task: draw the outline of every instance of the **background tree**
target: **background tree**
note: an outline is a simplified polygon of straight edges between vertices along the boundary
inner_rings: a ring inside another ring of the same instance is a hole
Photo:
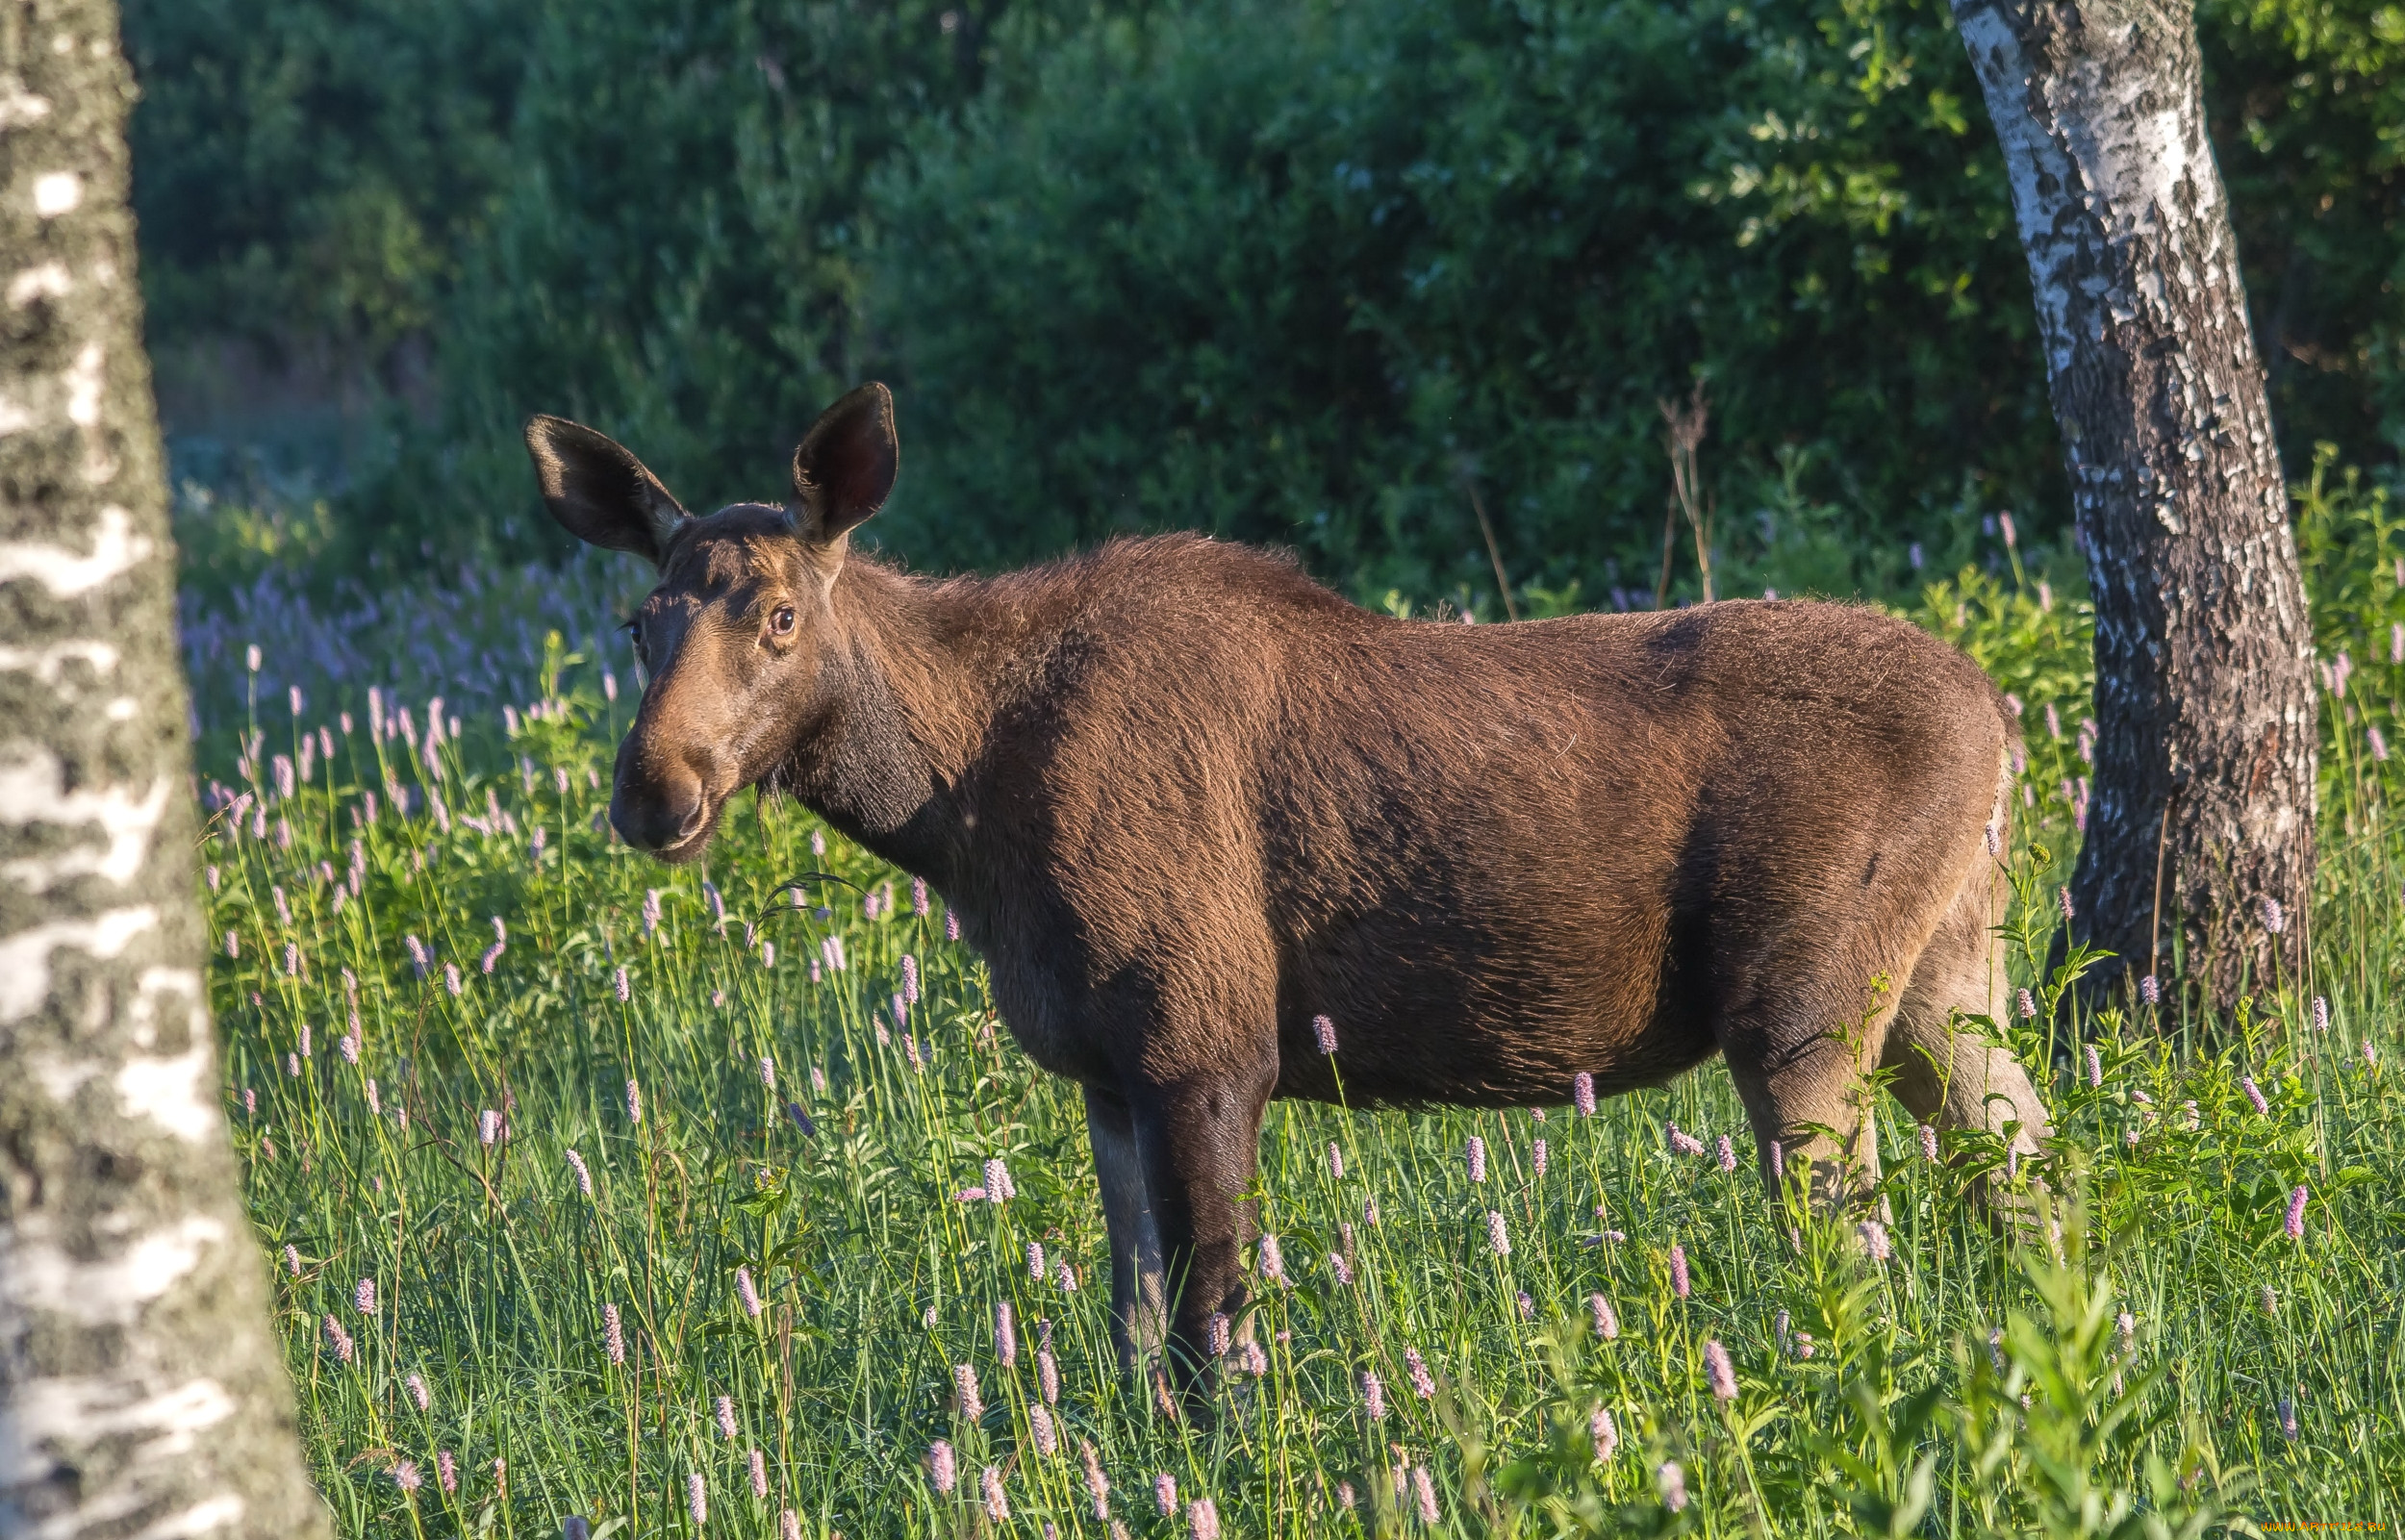
[[[2316,732],[2311,630],[2261,364],[2254,345],[2225,194],[2208,138],[2194,14],[2183,0],[1954,0],[1953,10],[2004,149],[2095,609],[2097,745],[2094,796],[2072,890],[2087,936],[2117,955],[2114,972],[2157,972],[2176,938],[2222,1004],[2271,967],[2299,965],[2315,855]]]
[[[194,897],[186,697],[174,642],[174,557],[167,531],[158,431],[143,349],[123,127],[132,93],[113,0],[10,0],[0,17],[0,1533],[313,1536],[324,1519],[298,1459],[289,1384],[270,1330],[261,1257],[239,1202],[201,969],[205,941]]]

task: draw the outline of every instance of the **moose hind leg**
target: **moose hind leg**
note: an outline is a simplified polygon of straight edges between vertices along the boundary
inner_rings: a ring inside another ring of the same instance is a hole
[[[1993,876],[1984,864],[1972,873],[1915,965],[1886,1039],[1884,1067],[1893,1071],[1892,1091],[1916,1119],[1949,1128],[1978,1128],[2002,1135],[2012,1127],[2011,1147],[2026,1156],[2052,1131],[2048,1113],[2023,1067],[2009,1051],[1962,1027],[1962,1016],[1986,1015],[2001,1022],[2008,998],[2002,947],[1989,928]]]
[[[1758,1141],[1765,1175],[1775,1181],[1771,1151],[1776,1142],[1787,1174],[1807,1163],[1810,1199],[1821,1213],[1847,1208],[1864,1198],[1880,1177],[1876,1127],[1864,1075],[1879,1064],[1895,996],[1876,982],[1884,972],[1876,964],[1850,970],[1841,964],[1822,963],[1817,979],[1773,969],[1783,986],[1725,1014],[1719,1032],[1723,1053]]]
[[[1161,1347],[1167,1329],[1166,1286],[1159,1234],[1152,1213],[1143,1162],[1128,1104],[1117,1096],[1088,1087],[1085,1092],[1088,1130],[1096,1164],[1111,1258],[1113,1343],[1123,1370],[1133,1370]]]

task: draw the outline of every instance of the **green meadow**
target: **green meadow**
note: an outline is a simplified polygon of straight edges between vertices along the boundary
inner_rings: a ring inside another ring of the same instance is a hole
[[[2236,1015],[2204,1016],[2166,951],[2159,1003],[2081,1016],[2050,956],[2085,800],[2086,618],[2071,598],[1972,569],[1922,591],[1909,613],[1976,655],[2022,703],[2026,754],[2008,939],[2020,1009],[1989,1026],[2044,1077],[2060,1130],[2043,1162],[2010,1169],[1990,1137],[1924,1133],[1886,1099],[1878,1210],[1828,1220],[1770,1192],[1721,1067],[1598,1106],[1472,1113],[1273,1106],[1260,1149],[1258,1306],[1230,1351],[1211,1417],[1182,1414],[1109,1351],[1107,1259],[1077,1094],[1020,1055],[941,902],[790,804],[743,798],[705,862],[671,871],[609,841],[609,758],[640,684],[606,628],[633,575],[584,565],[311,619],[261,607],[187,618],[200,713],[205,871],[228,1107],[314,1472],[345,1534],[554,1536],[575,1516],[596,1535],[2042,1534],[2168,1534],[2405,1519],[2405,1152],[2392,1087],[2402,1053],[2391,986],[2405,966],[2405,846],[2388,742],[2405,673],[2397,535],[2376,496],[2305,488],[2304,540],[2326,659],[2321,869],[2308,977],[2265,977]],[[1967,1194],[1974,1181],[2021,1190],[2033,1220],[2000,1228]]]

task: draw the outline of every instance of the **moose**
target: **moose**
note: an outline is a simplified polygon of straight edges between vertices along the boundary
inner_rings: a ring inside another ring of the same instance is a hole
[[[1871,1085],[1884,1082],[1918,1121],[1989,1130],[2033,1152],[2049,1120],[2020,1065],[1962,1019],[2003,1016],[2000,849],[2013,720],[1973,662],[1909,624],[1856,606],[1764,600],[1487,625],[1393,619],[1355,608],[1279,555],[1190,534],[1124,540],[1024,571],[931,580],[849,548],[849,533],[886,502],[899,465],[891,393],[869,383],[830,406],[797,444],[788,498],[692,517],[632,453],[592,428],[537,416],[525,435],[548,512],[582,542],[645,557],[660,577],[629,623],[649,682],[617,757],[609,818],[626,843],[674,864],[702,854],[732,795],[747,785],[794,797],[869,850],[932,884],[988,964],[999,1012],[1034,1063],[1081,1086],[1111,1252],[1115,1347],[1130,1366],[1159,1351],[1186,1389],[1209,1375],[1213,1316],[1241,1319],[1259,1125],[1272,1098],[1518,1108],[1654,1085],[1722,1054],[1774,1182],[1781,1154],[1825,1208],[1858,1203],[1878,1173]]]

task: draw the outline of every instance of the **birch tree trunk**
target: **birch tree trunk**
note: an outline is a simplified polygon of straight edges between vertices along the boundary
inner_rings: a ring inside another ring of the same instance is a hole
[[[2103,976],[2168,972],[2175,934],[2216,1004],[2300,964],[2314,865],[2316,728],[2310,631],[2292,531],[2222,188],[2207,137],[2193,13],[2178,0],[1951,0],[2000,139],[2030,271],[2095,609],[2097,749],[2091,808],[2072,888],[2080,933],[2117,955]]]
[[[174,630],[174,571],[150,378],[142,345],[123,124],[134,89],[119,45],[114,0],[0,0],[0,1533],[14,1536],[316,1536],[326,1525],[298,1455],[290,1387],[269,1324],[266,1270],[239,1199],[203,980],[204,935],[196,899],[186,701]]]

